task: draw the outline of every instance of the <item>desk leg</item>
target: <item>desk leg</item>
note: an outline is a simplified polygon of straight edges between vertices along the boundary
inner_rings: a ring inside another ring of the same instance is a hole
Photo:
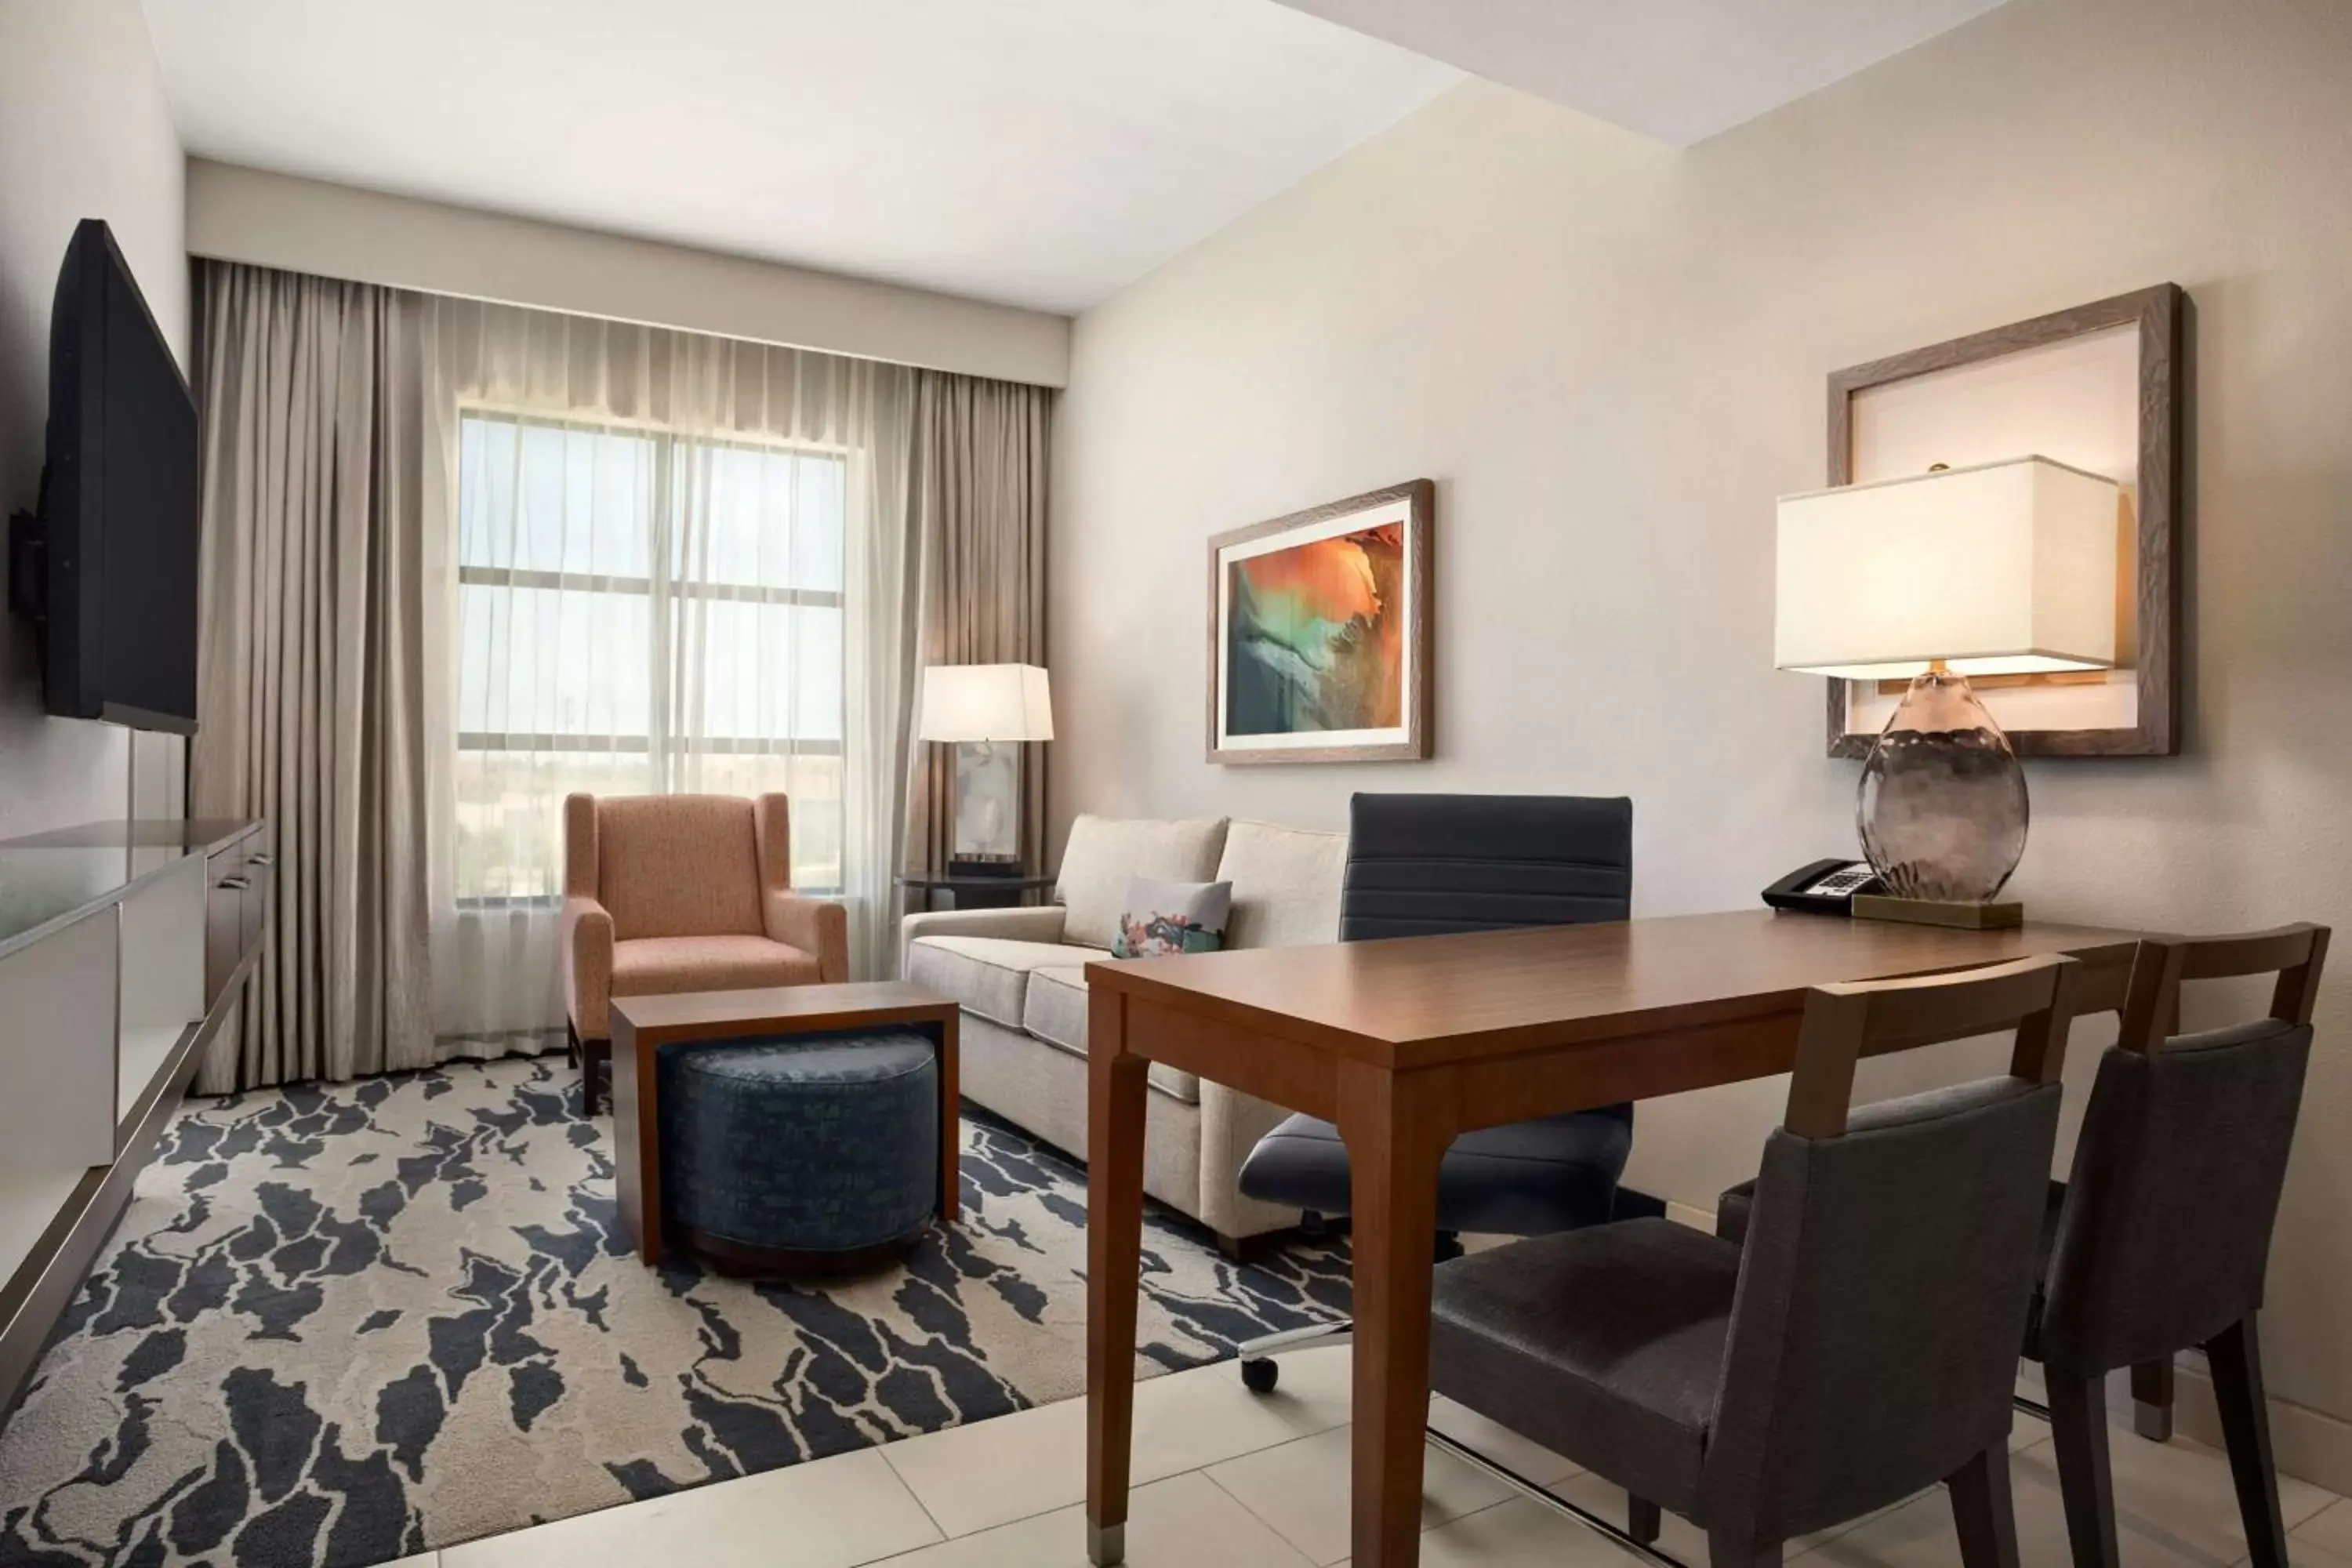
[[[1357,1568],[1412,1568],[1418,1561],[1425,1432],[1428,1410],[1431,1274],[1434,1262],[1437,1166],[1454,1132],[1452,1079],[1431,1074],[1402,1076],[1349,1062],[1340,1068],[1339,1122],[1351,1165],[1354,1335],[1353,1363],[1352,1564]]]
[[[1101,1568],[1122,1562],[1129,1496],[1141,1230],[1147,1060],[1125,1050],[1126,999],[1107,986],[1090,990],[1088,1034],[1087,1409],[1087,1547],[1090,1560]]]

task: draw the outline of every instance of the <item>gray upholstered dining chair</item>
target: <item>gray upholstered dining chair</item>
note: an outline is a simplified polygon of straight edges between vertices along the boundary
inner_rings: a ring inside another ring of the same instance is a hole
[[[2045,956],[1945,977],[1822,987],[1808,994],[1784,1126],[1769,1135],[1746,1247],[1667,1220],[1645,1218],[1524,1240],[1440,1265],[1433,1287],[1432,1387],[1628,1489],[1635,1541],[1654,1540],[1661,1504],[1705,1529],[1714,1568],[1780,1563],[1783,1543],[1948,1481],[1967,1568],[2014,1568],[2017,1557],[2006,1446],[2017,1347],[2026,1328],[2077,964]],[[1857,1058],[2013,1028],[2017,1037],[2010,1075],[1849,1110]]]
[[[2023,1352],[2043,1363],[2073,1556],[2077,1568],[2115,1568],[2118,1559],[2105,1405],[2105,1374],[2128,1366],[2141,1404],[2141,1431],[2159,1437],[2169,1414],[2147,1410],[2145,1394],[2168,1386],[2174,1355],[2201,1346],[2209,1360],[2244,1529],[2256,1568],[2285,1568],[2286,1542],[2270,1446],[2255,1321],[2313,1036],[2311,1020],[2330,932],[2305,923],[2243,936],[2145,939],[2137,952],[2117,1042],[2103,1056],[2065,1183],[2049,1183],[2042,1241],[2044,1264]],[[2174,1037],[2183,982],[2277,974],[2267,1018]],[[1727,1191],[1718,1208],[1718,1233],[1737,1241],[1746,1231],[1753,1183]]]
[[[2145,940],[2135,961],[2119,1041],[2104,1055],[2064,1186],[2028,1353],[2043,1363],[2074,1559],[2078,1568],[2114,1568],[2118,1560],[2103,1385],[2110,1370],[2170,1364],[2176,1352],[2202,1346],[2209,1362],[2244,1529],[2255,1568],[2286,1568],[2286,1541],[2271,1452],[2256,1320],[2313,1036],[2311,1018],[2329,936],[2326,928],[2304,925],[2234,938]],[[2169,1038],[2182,982],[2277,973],[2267,1018]]]
[[[1339,932],[1342,942],[1620,921],[1630,914],[1632,803],[1625,798],[1359,793],[1353,796]],[[1632,1140],[1632,1107],[1617,1105],[1470,1131],[1457,1138],[1441,1163],[1437,1205],[1441,1258],[1460,1250],[1453,1237],[1461,1231],[1526,1236],[1601,1223],[1612,1217]],[[1301,1113],[1287,1118],[1258,1142],[1240,1170],[1239,1189],[1247,1195],[1300,1210],[1317,1220],[1345,1215],[1350,1208],[1350,1164],[1336,1126]],[[1279,1374],[1272,1352],[1310,1342],[1337,1340],[1350,1329],[1345,1321],[1272,1335],[1240,1346],[1244,1382],[1257,1393],[1272,1391]]]

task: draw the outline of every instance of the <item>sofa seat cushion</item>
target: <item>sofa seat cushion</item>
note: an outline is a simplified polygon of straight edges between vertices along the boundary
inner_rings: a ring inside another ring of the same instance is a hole
[[[1043,967],[1081,965],[1093,959],[1109,957],[1107,950],[1005,938],[941,935],[919,938],[908,947],[907,977],[910,982],[957,1002],[962,1008],[1010,1028],[1023,1029],[1031,973]]]
[[[621,996],[756,988],[817,983],[821,978],[818,956],[761,936],[714,934],[695,936],[646,937],[618,941],[614,944],[612,995]]]
[[[1022,1027],[1029,1036],[1082,1059],[1087,1055],[1087,989],[1083,966],[1037,968],[1031,975]],[[1164,1063],[1152,1062],[1147,1076],[1151,1086],[1184,1104],[1199,1104],[1199,1080],[1195,1076]]]

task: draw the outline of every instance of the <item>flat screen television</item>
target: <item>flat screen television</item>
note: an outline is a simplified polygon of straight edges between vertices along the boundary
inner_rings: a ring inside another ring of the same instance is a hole
[[[11,520],[9,569],[11,606],[39,627],[46,707],[52,713],[186,734],[195,731],[200,495],[196,409],[189,387],[105,222],[85,218],[76,229],[60,271],[52,311],[46,460],[38,511]]]

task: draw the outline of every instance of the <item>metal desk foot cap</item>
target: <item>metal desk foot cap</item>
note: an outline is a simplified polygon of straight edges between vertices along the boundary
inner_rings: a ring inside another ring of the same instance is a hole
[[[2137,1435],[2145,1439],[2158,1443],[2168,1442],[2173,1431],[2172,1410],[2171,1405],[2135,1400],[2134,1425]]]
[[[1087,1525],[1087,1550],[1089,1560],[1097,1568],[1111,1568],[1124,1561],[1125,1523],[1101,1526],[1089,1521]]]

